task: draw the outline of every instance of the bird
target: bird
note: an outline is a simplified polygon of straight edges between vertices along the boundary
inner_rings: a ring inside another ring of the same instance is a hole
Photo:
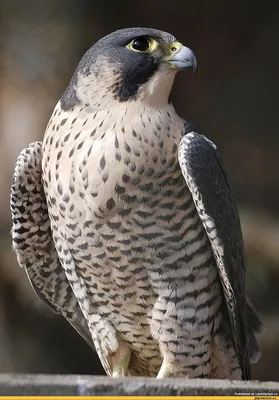
[[[97,353],[106,374],[112,377],[147,376],[166,378],[251,379],[251,364],[260,358],[258,337],[263,331],[263,325],[246,293],[246,278],[243,240],[238,209],[229,175],[214,143],[177,114],[169,98],[176,74],[190,68],[197,70],[197,60],[194,52],[176,39],[172,34],[155,29],[138,27],[121,29],[102,37],[82,57],[65,91],[55,107],[44,134],[43,142],[34,142],[21,151],[16,163],[11,188],[12,242],[20,266],[24,267],[35,292],[54,312],[62,314]]]

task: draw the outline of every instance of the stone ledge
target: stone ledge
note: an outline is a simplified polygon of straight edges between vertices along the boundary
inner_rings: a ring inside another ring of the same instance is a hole
[[[103,376],[65,375],[40,375],[18,374],[0,374],[0,395],[37,396],[59,395],[63,396],[70,395],[113,395],[136,396],[165,395],[163,396],[195,395],[204,396],[246,394],[279,394],[279,382],[239,381],[191,379],[193,380],[181,379],[172,379],[158,380],[154,378],[110,378]]]

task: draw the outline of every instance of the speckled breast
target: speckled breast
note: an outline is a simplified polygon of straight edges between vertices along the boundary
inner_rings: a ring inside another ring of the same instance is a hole
[[[184,303],[187,296],[186,283],[198,278],[197,267],[201,264],[210,263],[211,255],[207,238],[197,214],[192,198],[183,177],[178,163],[177,152],[181,131],[173,138],[157,124],[157,131],[147,129],[149,120],[145,121],[146,130],[120,128],[109,131],[102,122],[99,131],[86,127],[74,134],[71,130],[71,120],[63,123],[69,125],[65,131],[58,128],[55,140],[51,134],[53,128],[50,122],[44,141],[43,176],[54,239],[63,237],[74,261],[76,270],[86,283],[86,288],[92,310],[107,319],[143,357],[148,358],[151,352],[156,353],[157,367],[160,363],[160,354],[155,337],[160,328],[154,322],[152,334],[150,326],[156,312],[156,304],[164,303],[171,307],[173,290],[182,287]],[[61,249],[57,249],[63,265],[63,256]],[[150,135],[145,137],[144,132]]]

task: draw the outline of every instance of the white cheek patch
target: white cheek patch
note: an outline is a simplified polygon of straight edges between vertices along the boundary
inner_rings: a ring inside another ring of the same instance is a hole
[[[94,71],[94,68],[91,69],[90,73],[86,75],[79,73],[77,79],[77,83],[75,86],[75,91],[77,96],[81,103],[89,105],[92,111],[100,110],[104,109],[108,107],[112,107],[116,100],[115,97],[115,93],[114,89],[117,87],[118,83],[121,78],[121,73],[117,71],[117,65],[113,65],[109,63],[107,59],[103,57],[101,63],[102,67],[100,71]]]

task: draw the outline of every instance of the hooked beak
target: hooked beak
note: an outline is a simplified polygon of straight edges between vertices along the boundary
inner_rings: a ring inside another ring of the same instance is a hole
[[[179,42],[175,42],[170,46],[171,54],[171,55],[167,57],[167,60],[171,67],[179,70],[183,70],[187,68],[192,67],[194,71],[194,75],[196,73],[197,69],[197,60],[193,51],[190,49],[184,46],[180,43]]]

